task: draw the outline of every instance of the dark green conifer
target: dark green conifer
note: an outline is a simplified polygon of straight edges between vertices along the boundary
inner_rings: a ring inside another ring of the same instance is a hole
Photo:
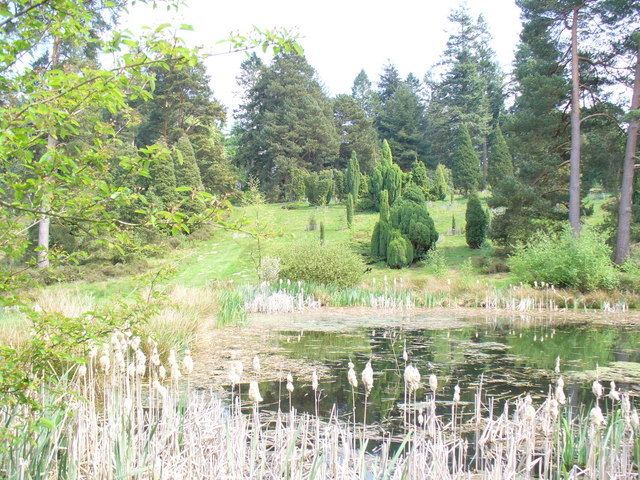
[[[465,217],[466,223],[465,234],[467,243],[470,248],[475,249],[480,248],[485,241],[488,224],[488,215],[484,208],[483,208],[477,193],[473,192],[469,198],[466,209]]]
[[[490,160],[488,167],[488,179],[489,183],[492,187],[496,185],[507,177],[513,176],[514,172],[512,159],[506,142],[500,127],[496,126],[492,139]]]
[[[467,126],[463,124],[459,127],[457,142],[454,153],[453,160],[453,181],[455,188],[465,193],[468,193],[478,188],[481,180],[481,174],[479,158],[473,146]]]
[[[347,196],[346,204],[346,208],[347,224],[349,228],[352,228],[353,224],[354,209],[353,198],[352,194],[350,192]]]

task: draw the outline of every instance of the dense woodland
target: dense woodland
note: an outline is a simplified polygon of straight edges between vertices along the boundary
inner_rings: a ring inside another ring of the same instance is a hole
[[[133,50],[118,72],[121,91],[107,80],[86,108],[73,110],[68,97],[38,123],[21,117],[43,113],[22,103],[32,83],[48,78],[43,97],[94,71],[105,76],[100,53],[109,51],[101,37],[118,19],[121,6],[98,2],[85,10],[93,21],[80,38],[54,34],[44,43],[11,43],[3,60],[4,84],[17,90],[2,99],[4,130],[25,131],[25,138],[4,142],[1,199],[9,238],[20,239],[25,225],[30,239],[14,248],[11,256],[21,262],[35,257],[39,267],[48,267],[55,252],[58,262],[84,261],[97,251],[119,258],[132,251],[144,251],[156,236],[188,234],[207,222],[218,221],[227,204],[247,204],[258,189],[269,202],[306,202],[315,205],[343,202],[352,220],[354,211],[380,211],[380,223],[372,236],[371,255],[384,258],[393,243],[394,266],[408,265],[434,247],[438,237],[427,209],[427,201],[470,195],[481,224],[469,245],[480,246],[486,236],[507,251],[539,231],[561,231],[568,219],[575,234],[580,231],[580,218],[593,210],[585,198],[592,189],[609,194],[606,229],[620,264],[629,256],[630,242],[637,240],[634,172],[637,132],[639,6],[634,0],[543,1],[517,0],[522,13],[522,29],[512,70],[503,71],[497,62],[486,20],[461,6],[451,11],[448,41],[437,65],[425,65],[426,74],[401,75],[390,59],[382,72],[358,72],[350,92],[329,97],[318,75],[299,48],[275,48],[271,59],[248,53],[237,80],[242,92],[241,105],[230,120],[209,85],[217,72],[206,72],[201,54],[181,46],[178,52],[158,38],[148,44],[122,42]],[[33,36],[42,16],[22,25],[18,14],[7,31],[9,41],[25,33]],[[15,65],[26,52],[35,60],[26,73]],[[481,190],[489,208],[477,207]],[[69,90],[79,97],[85,93],[79,88]]]

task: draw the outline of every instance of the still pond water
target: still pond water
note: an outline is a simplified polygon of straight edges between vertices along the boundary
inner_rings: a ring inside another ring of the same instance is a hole
[[[411,363],[418,368],[422,376],[423,388],[416,393],[418,401],[426,399],[429,374],[435,373],[438,379],[437,412],[446,416],[450,409],[455,384],[460,386],[463,407],[471,412],[476,390],[482,380],[483,398],[494,397],[500,412],[504,400],[528,393],[540,403],[557,377],[553,369],[559,356],[568,403],[589,406],[593,401],[590,384],[597,376],[609,392],[609,380],[615,380],[618,388],[635,396],[640,395],[640,324],[597,324],[585,320],[550,318],[536,320],[517,318],[455,318],[452,328],[443,328],[441,321],[434,327],[425,315],[424,323],[417,319],[408,324],[389,318],[370,327],[359,318],[359,327],[346,330],[314,329],[313,322],[304,329],[279,332],[280,346],[286,355],[325,367],[325,372],[320,378],[320,414],[326,418],[335,406],[336,413],[344,419],[352,413],[351,388],[347,380],[347,364],[350,360],[355,364],[359,385],[356,400],[357,419],[362,421],[364,397],[359,374],[370,358],[374,371],[374,383],[367,410],[367,423],[392,426],[401,418],[404,392],[403,372],[405,364],[402,355],[405,345]],[[277,409],[279,401],[283,410],[288,411],[289,400],[284,382],[263,382],[259,388],[264,398],[263,409]],[[292,395],[292,404],[300,411],[312,413],[316,410],[309,378],[294,378],[295,389]]]

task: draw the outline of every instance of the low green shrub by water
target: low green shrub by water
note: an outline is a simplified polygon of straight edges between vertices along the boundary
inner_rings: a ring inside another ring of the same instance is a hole
[[[611,250],[603,236],[585,227],[578,237],[574,237],[568,228],[559,234],[541,234],[533,238],[528,244],[518,246],[508,263],[512,273],[517,280],[531,285],[535,282],[545,282],[560,287],[575,288],[584,291],[591,291],[599,288],[610,289],[616,287],[618,282],[617,273],[611,260]]]
[[[280,278],[295,281],[304,281],[348,287],[358,285],[365,271],[365,265],[361,257],[347,246],[338,244],[315,242],[311,241],[293,245],[279,252],[281,263]]]

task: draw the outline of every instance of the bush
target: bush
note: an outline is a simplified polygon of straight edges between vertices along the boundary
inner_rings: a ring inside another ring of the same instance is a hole
[[[516,247],[514,255],[509,259],[508,264],[515,278],[520,281],[530,284],[536,282],[544,282],[561,287],[577,288],[582,291],[587,291],[599,288],[610,289],[616,287],[618,280],[615,269],[611,260],[611,249],[606,243],[603,236],[585,227],[579,237],[574,237],[568,227],[560,234],[539,234],[527,244]]]
[[[353,286],[358,284],[365,270],[365,266],[362,258],[351,250],[348,246],[337,244],[329,244],[317,242],[304,242],[290,246],[280,252],[281,263],[280,278],[284,279],[297,280],[342,286]]]
[[[312,173],[305,178],[305,193],[310,204],[316,206],[329,204],[334,193],[335,186],[332,172],[328,170],[318,173]]]
[[[473,193],[469,198],[467,203],[465,216],[466,224],[465,233],[467,245],[472,249],[480,248],[485,241],[488,224],[488,217],[487,213],[484,209],[477,194]]]
[[[262,258],[258,270],[258,276],[261,281],[270,283],[276,281],[278,278],[281,266],[280,265],[280,260],[279,258],[267,256]]]
[[[411,264],[414,259],[414,250],[410,241],[401,234],[399,230],[394,230],[391,234],[391,238],[387,248],[387,263],[390,268],[402,268]]]
[[[429,214],[424,195],[420,189],[414,185],[410,184],[400,200],[391,210],[391,224],[393,228],[397,228],[411,242],[416,258],[423,258],[429,250],[434,247],[438,239],[438,235],[433,221]]]

